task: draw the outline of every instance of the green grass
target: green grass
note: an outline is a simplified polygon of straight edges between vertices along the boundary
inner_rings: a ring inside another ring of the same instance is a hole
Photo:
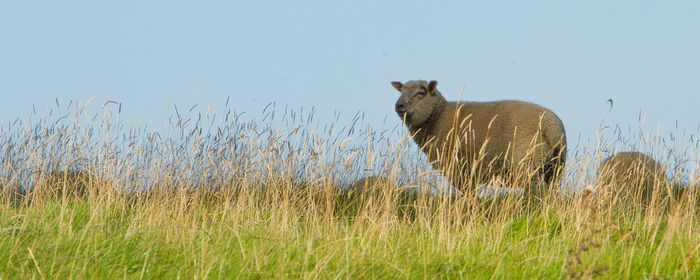
[[[658,214],[620,211],[609,215],[596,215],[579,201],[554,201],[548,206],[523,211],[500,211],[495,218],[477,214],[484,209],[467,209],[455,204],[433,204],[416,201],[408,206],[418,213],[409,218],[399,206],[388,212],[359,210],[340,214],[336,202],[321,198],[314,200],[316,207],[308,207],[293,198],[285,202],[255,203],[250,196],[215,202],[189,199],[183,193],[165,197],[134,200],[126,196],[107,201],[94,197],[61,199],[3,207],[0,216],[0,260],[0,274],[5,278],[243,278],[351,278],[412,279],[494,278],[507,279],[532,278],[600,277],[614,279],[664,278],[679,279],[700,277],[695,261],[700,257],[697,213],[686,213],[687,207],[677,206]],[[444,217],[462,211],[462,219]]]

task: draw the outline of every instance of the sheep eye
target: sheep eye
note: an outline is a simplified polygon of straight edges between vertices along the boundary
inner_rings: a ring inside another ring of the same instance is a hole
[[[413,96],[422,96],[426,94],[424,91],[420,91],[418,92]]]

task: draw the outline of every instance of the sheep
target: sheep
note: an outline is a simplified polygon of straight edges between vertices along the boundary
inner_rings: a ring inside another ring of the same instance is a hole
[[[404,122],[413,140],[427,156],[434,169],[440,170],[449,182],[465,194],[481,185],[491,184],[498,178],[505,186],[523,181],[529,194],[539,196],[548,188],[558,186],[561,180],[566,159],[566,136],[562,121],[551,110],[535,104],[513,100],[489,102],[448,102],[437,89],[437,81],[418,80],[404,83],[393,81],[392,86],[402,94],[395,104],[395,111]]]
[[[656,191],[658,196],[663,196],[667,193],[666,188],[670,186],[666,173],[662,165],[649,156],[642,153],[629,151],[615,154],[603,161],[599,167],[595,182],[595,188],[597,193],[609,194],[613,201],[620,200],[626,201],[632,199],[636,199],[642,202],[648,201]]]
[[[52,171],[47,174],[43,183],[45,193],[53,197],[60,197],[64,194],[68,196],[83,197],[89,192],[89,189],[93,188],[97,191],[100,189],[95,187],[101,187],[99,179],[95,176],[91,174],[86,170],[74,170],[56,170]]]
[[[341,194],[341,202],[353,204],[357,205],[363,208],[376,206],[381,204],[396,197],[395,195],[399,194],[397,186],[387,177],[379,175],[375,175],[362,178],[354,183]]]
[[[358,195],[363,196],[378,196],[386,192],[385,190],[395,191],[397,187],[389,178],[382,176],[376,175],[362,178],[350,186],[346,191],[349,195],[354,196]]]

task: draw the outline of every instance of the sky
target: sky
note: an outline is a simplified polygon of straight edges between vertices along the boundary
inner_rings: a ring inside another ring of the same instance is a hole
[[[686,130],[697,135],[700,128],[700,35],[700,2],[692,1],[419,1],[87,1],[3,1],[0,5],[0,96],[0,123],[28,117],[33,107],[42,108],[57,101],[94,99],[92,106],[97,110],[107,99],[121,102],[123,119],[160,121],[166,117],[169,102],[221,109],[228,96],[232,100],[229,107],[255,115],[271,102],[292,108],[315,107],[321,119],[337,111],[349,117],[361,111],[372,124],[395,126],[401,122],[392,110],[398,94],[391,86],[390,81],[438,80],[438,89],[450,100],[487,101],[509,99],[530,101],[552,109],[563,120],[571,146],[596,138],[596,130],[602,125],[654,131],[659,127],[662,134]],[[605,102],[613,99],[612,111]]]

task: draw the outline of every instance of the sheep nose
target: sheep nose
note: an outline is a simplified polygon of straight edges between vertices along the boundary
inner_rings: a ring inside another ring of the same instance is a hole
[[[399,100],[401,101],[397,101],[395,105],[395,111],[398,113],[405,113],[407,111],[406,106],[406,105],[403,101]]]

